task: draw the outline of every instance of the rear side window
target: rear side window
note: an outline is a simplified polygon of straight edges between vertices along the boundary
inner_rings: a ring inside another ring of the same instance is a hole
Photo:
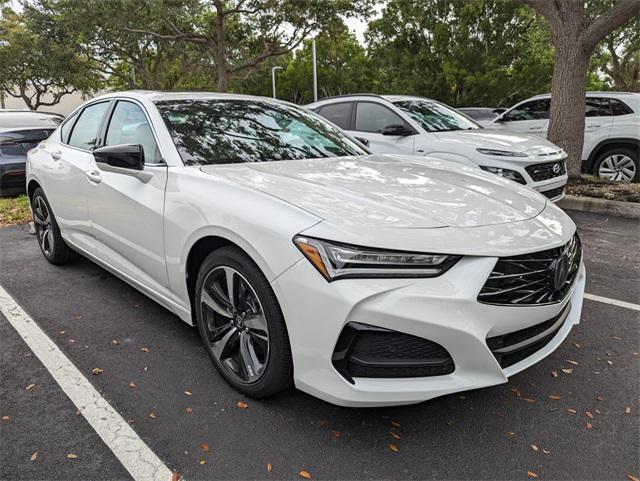
[[[93,150],[96,146],[97,141],[102,120],[109,106],[109,102],[102,102],[100,103],[91,105],[85,108],[80,114],[78,119],[75,123],[68,142],[71,146],[87,150]]]
[[[508,121],[517,121],[534,120],[549,119],[550,99],[540,99],[524,103],[508,112],[504,115],[503,120]]]
[[[617,99],[612,98],[609,99],[611,107],[612,113],[615,116],[626,115],[634,113],[632,109],[622,101]]]
[[[605,98],[599,98],[587,97],[586,101],[585,116],[588,117],[598,117],[611,116],[611,112],[609,106],[609,100]]]
[[[319,114],[328,120],[345,130],[349,130],[351,125],[351,120],[353,104],[351,101],[322,106],[318,111]]]
[[[107,132],[105,145],[132,144],[138,144],[142,145],[146,163],[158,163],[160,159],[159,151],[150,126],[144,113],[140,107],[132,102],[122,101],[118,101],[112,115]]]
[[[401,117],[385,106],[370,102],[359,102],[357,105],[356,120],[355,131],[380,133],[386,127],[392,125],[404,125],[405,123]]]

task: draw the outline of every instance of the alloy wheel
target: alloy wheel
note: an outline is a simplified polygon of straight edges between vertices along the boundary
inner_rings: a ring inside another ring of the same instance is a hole
[[[203,322],[211,352],[224,371],[239,382],[250,384],[259,380],[265,370],[269,354],[269,331],[264,309],[255,291],[248,281],[234,268],[227,266],[217,266],[208,273],[203,283],[200,295]]]
[[[598,169],[598,173],[600,177],[613,181],[632,181],[636,175],[636,165],[632,158],[627,155],[620,153],[607,156],[601,163]]]
[[[33,210],[35,227],[38,241],[43,252],[47,257],[51,256],[53,250],[54,240],[51,221],[51,216],[46,203],[42,197],[36,196],[33,203]]]

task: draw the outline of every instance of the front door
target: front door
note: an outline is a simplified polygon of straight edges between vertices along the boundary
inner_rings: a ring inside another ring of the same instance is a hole
[[[386,106],[373,102],[357,102],[355,116],[354,129],[348,133],[355,137],[366,138],[369,142],[369,148],[373,153],[414,155],[415,135],[410,135],[406,136],[384,135],[381,133],[384,128],[393,125],[407,125],[407,122]]]
[[[529,133],[546,137],[547,135],[548,124],[550,104],[550,99],[536,99],[524,103],[506,112],[500,117],[494,121],[494,123],[510,131],[525,133]]]

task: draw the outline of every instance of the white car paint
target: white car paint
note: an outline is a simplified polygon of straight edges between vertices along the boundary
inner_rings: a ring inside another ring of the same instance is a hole
[[[102,96],[85,105],[118,99],[131,101],[143,108],[154,134],[163,161],[138,171],[99,168],[90,152],[63,144],[59,129],[30,153],[26,173],[30,193],[37,184],[43,189],[68,244],[169,309],[190,325],[194,322],[187,280],[189,254],[199,240],[212,235],[237,245],[249,255],[269,281],[284,314],[292,351],[296,387],[330,402],[347,406],[373,406],[415,403],[444,394],[503,383],[510,376],[534,364],[557,348],[580,319],[585,280],[583,263],[567,295],[557,302],[531,306],[490,305],[478,302],[478,294],[500,257],[527,254],[564,246],[572,239],[577,229],[569,217],[541,195],[525,187],[479,169],[432,158],[391,155],[376,155],[211,165],[184,165],[154,101],[168,100],[222,100],[277,102],[270,99],[206,93],[124,92]],[[332,366],[332,354],[342,329],[350,322],[361,322],[429,339],[443,345],[455,360],[455,372],[446,375],[415,378],[357,378],[351,384]],[[327,282],[291,241],[298,234],[359,246],[414,252],[430,252],[463,256],[455,265],[438,277],[343,279]],[[502,369],[486,343],[486,338],[524,329],[557,316],[570,303],[567,319],[544,348],[506,368]]]
[[[599,157],[622,146],[637,151],[640,144],[640,93],[622,92],[594,92],[587,92],[586,99],[614,99],[622,102],[633,111],[623,115],[594,115],[585,117],[585,132],[582,156],[583,162],[583,170],[593,172]],[[518,103],[491,121],[480,122],[485,128],[511,132],[530,133],[547,138],[549,120],[548,118],[551,95],[549,93],[535,96]],[[541,118],[533,120],[510,120],[514,112],[527,107],[541,101],[547,102],[545,110],[541,110]]]
[[[413,129],[414,135],[401,136],[385,135],[378,132],[369,132],[358,130],[356,123],[352,120],[349,126],[341,125],[350,135],[367,140],[372,151],[378,153],[430,156],[443,160],[448,160],[472,167],[481,166],[514,171],[521,175],[522,183],[533,189],[547,194],[555,203],[564,197],[563,188],[567,181],[567,176],[564,169],[551,178],[540,180],[534,179],[526,167],[542,164],[564,162],[566,155],[559,147],[530,133],[498,132],[483,129],[474,121],[468,119],[472,130],[439,131],[429,132],[417,120],[397,105],[400,101],[424,101],[452,111],[450,107],[432,100],[413,96],[391,95],[345,95],[326,99],[307,105],[308,109],[323,115],[322,108],[331,105],[350,103],[355,104],[370,103],[382,106],[392,112],[406,125]],[[516,153],[517,156],[505,155],[489,155],[481,153],[477,149],[485,149]]]

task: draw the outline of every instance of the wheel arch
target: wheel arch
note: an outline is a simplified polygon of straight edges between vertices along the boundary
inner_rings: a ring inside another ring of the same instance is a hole
[[[583,166],[583,171],[590,173],[594,171],[596,161],[601,155],[609,150],[616,148],[625,148],[640,149],[640,139],[634,138],[626,138],[612,138],[601,141],[591,152],[586,162]]]
[[[28,182],[27,189],[27,195],[29,199],[30,201],[34,193],[37,188],[42,188],[40,184],[36,181],[36,180],[32,179]]]

